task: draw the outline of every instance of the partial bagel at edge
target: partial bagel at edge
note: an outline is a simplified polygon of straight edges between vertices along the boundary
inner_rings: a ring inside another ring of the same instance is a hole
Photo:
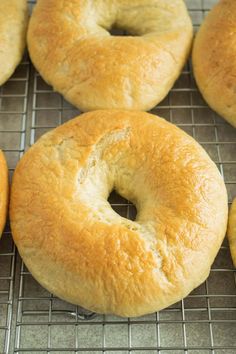
[[[7,165],[6,160],[2,151],[0,149],[0,239],[6,222],[8,207],[9,188],[8,181],[8,169]]]
[[[26,33],[28,21],[28,9],[27,0],[0,0],[0,85],[4,84],[10,77],[14,72],[17,66],[20,62],[22,58],[26,44]]]
[[[209,106],[236,128],[236,20],[236,0],[221,0],[213,8],[207,16],[200,28],[193,45],[193,52],[192,56],[194,73],[198,87]]]

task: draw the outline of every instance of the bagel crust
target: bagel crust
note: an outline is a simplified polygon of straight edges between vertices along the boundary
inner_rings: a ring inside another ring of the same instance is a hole
[[[25,47],[26,41],[26,32],[28,19],[27,0],[0,0],[0,85],[6,82],[13,73],[20,62],[22,58]]]
[[[182,130],[162,119],[147,113],[124,111],[95,111],[78,117],[44,135],[24,156],[18,165],[14,174],[12,187],[10,213],[13,236],[24,262],[35,278],[47,289],[61,298],[99,313],[111,313],[123,316],[137,316],[159,310],[172,304],[184,297],[207,278],[211,266],[225,235],[227,223],[227,195],[223,180],[215,165],[199,144]],[[106,200],[113,189],[136,205],[138,212],[135,222],[117,215]]]
[[[209,106],[236,128],[236,39],[236,0],[221,0],[210,12],[203,23],[195,39],[193,49],[193,69],[197,84],[202,94]]]
[[[234,266],[236,267],[236,198],[235,198],[232,204],[229,215],[228,232],[228,237],[230,249],[231,254]]]
[[[6,161],[4,156],[1,150],[0,151],[0,239],[4,228],[6,221],[8,205],[8,170]]]
[[[38,0],[31,17],[28,34],[28,45],[31,58],[41,76],[70,102],[84,111],[103,109],[149,110],[162,100],[167,94],[180,74],[190,50],[192,39],[192,25],[183,0],[95,0]],[[111,36],[109,31],[113,26],[127,30],[132,35],[126,36]]]

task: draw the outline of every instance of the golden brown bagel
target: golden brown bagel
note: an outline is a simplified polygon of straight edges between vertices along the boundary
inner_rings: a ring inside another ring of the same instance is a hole
[[[26,42],[26,31],[28,19],[27,0],[0,0],[0,86],[14,73],[15,69],[20,62],[22,58]]]
[[[46,81],[57,91],[64,95],[67,100],[84,111],[99,109],[126,109],[147,110],[153,107],[165,97],[179,75],[189,53],[192,39],[192,25],[183,0],[98,0],[94,1],[86,0],[38,0],[31,19],[28,34],[28,45],[31,58],[37,69]],[[136,36],[110,36],[109,29],[114,26],[121,28]]]
[[[193,68],[197,84],[203,96],[212,109],[213,109],[236,128],[236,20],[236,0],[221,0],[212,10],[208,15],[202,25],[195,39],[193,49]]]
[[[236,198],[235,198],[231,207],[229,215],[228,232],[228,237],[230,248],[232,258],[234,266],[236,267]]]
[[[0,151],[0,239],[4,228],[6,221],[8,205],[8,170],[6,161],[4,156],[1,150]]]
[[[205,280],[224,237],[227,224],[227,196],[223,181],[215,165],[200,145],[183,131],[162,119],[146,113],[123,111],[96,111],[81,116],[44,135],[24,156],[17,167],[13,179],[10,213],[13,236],[23,260],[36,279],[47,289],[63,299],[100,313],[112,313],[123,316],[136,316],[162,309],[181,299]],[[106,200],[113,189],[136,205],[138,212],[136,221],[127,220],[114,212]]]

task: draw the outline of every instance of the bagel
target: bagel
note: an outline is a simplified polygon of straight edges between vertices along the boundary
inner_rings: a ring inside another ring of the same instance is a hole
[[[20,62],[22,58],[25,47],[26,41],[26,33],[28,18],[27,4],[27,0],[0,0],[0,85],[6,82],[13,73]]]
[[[13,238],[26,265],[36,279],[51,292],[63,299],[99,313],[111,313],[123,316],[138,316],[162,309],[181,299],[205,280],[224,237],[227,224],[227,195],[223,180],[214,164],[199,144],[179,128],[160,118],[146,113],[126,111],[95,111],[80,116],[44,135],[24,156],[17,167],[13,178],[10,213]],[[138,213],[135,221],[128,220],[115,213],[106,200],[113,189],[136,205]]]
[[[193,58],[193,69],[197,84],[204,98],[211,108],[228,121],[232,125],[236,128],[236,38],[236,0],[221,0],[210,12],[203,23],[198,33],[194,42],[192,60]]]
[[[167,94],[180,74],[190,50],[192,39],[192,25],[183,0],[98,0],[94,1],[86,0],[38,0],[29,24],[28,39],[28,46],[31,59],[39,72],[46,82],[53,86],[54,90],[59,92],[70,102],[82,111],[101,109],[149,110],[162,100]],[[132,35],[126,36],[111,36],[109,31],[113,26],[124,29]]]
[[[228,233],[228,237],[230,249],[231,254],[234,266],[236,267],[236,198],[235,198],[231,207],[229,216]]]
[[[0,151],[0,239],[4,228],[6,221],[8,205],[8,170],[6,161],[4,156],[1,150]]]

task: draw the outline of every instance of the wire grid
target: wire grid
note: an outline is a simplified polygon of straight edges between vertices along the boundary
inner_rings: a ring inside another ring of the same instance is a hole
[[[7,159],[10,173],[10,178],[17,162],[23,153],[25,143],[26,121],[27,102],[29,74],[29,62],[25,58],[16,71],[14,75],[4,86],[0,87],[0,137],[1,147],[4,151]],[[12,241],[9,225],[7,225],[3,234],[0,245],[0,353],[8,353],[10,341],[10,332],[12,320],[13,294],[13,287],[16,251]]]
[[[15,255],[8,226],[0,245],[0,353],[72,353],[111,353],[127,354],[148,353],[195,354],[199,353],[230,354],[236,352],[236,278],[229,251],[227,241],[224,242],[214,263],[208,280],[194,291],[185,299],[163,311],[136,319],[123,319],[112,316],[95,315],[80,308],[64,302],[50,294],[34,280],[23,264],[18,263],[14,273]],[[32,144],[45,132],[72,118],[80,113],[47,85],[29,63],[26,58],[10,81],[1,88],[0,101],[0,129],[1,145],[6,153],[11,171],[27,147]],[[189,62],[184,69],[181,76],[166,99],[151,112],[161,116],[177,125],[198,140],[216,163],[225,179],[230,203],[236,192],[236,131],[206,106],[197,89],[192,76],[191,64]],[[195,28],[200,24],[204,16],[216,1],[190,0],[187,3]],[[124,199],[114,194],[109,198],[113,208],[121,215],[133,219],[135,215],[135,207]],[[13,322],[12,320],[13,289],[15,297]],[[14,274],[18,280],[13,288]]]

